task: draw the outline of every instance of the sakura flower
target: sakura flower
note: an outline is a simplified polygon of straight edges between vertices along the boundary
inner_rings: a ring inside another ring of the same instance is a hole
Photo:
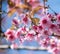
[[[47,17],[47,16],[43,18],[42,18],[40,22],[44,29],[45,28],[49,28],[49,27],[51,23],[51,22]]]
[[[6,38],[10,41],[14,41],[16,39],[14,35],[11,35]]]
[[[26,33],[25,39],[28,40],[33,40],[34,36],[33,34],[29,33],[27,35]]]
[[[15,34],[16,38],[19,38],[21,34],[21,28],[19,28],[16,32]]]
[[[57,43],[57,49],[59,49],[60,51],[60,40],[58,40]]]
[[[58,30],[56,29],[58,29],[56,24],[52,23],[49,28],[50,31],[54,33],[57,33]]]
[[[52,23],[50,27],[50,29],[52,29],[57,28],[56,24],[54,24]]]
[[[53,53],[53,51],[50,46],[47,48],[47,49],[49,53]]]
[[[47,14],[49,19],[52,19],[53,17],[53,15],[48,13],[49,14]]]
[[[38,32],[41,33],[43,29],[43,27],[44,26],[40,25],[38,27]]]
[[[24,34],[25,34],[30,30],[24,26],[24,27],[21,28],[21,33]]]
[[[24,36],[25,38],[25,36],[29,30],[28,28],[24,27],[20,28],[16,31],[15,35],[16,37],[16,38],[20,39],[21,36]]]
[[[39,44],[40,42],[40,38],[41,40],[40,35],[40,34],[36,35],[34,38]]]
[[[57,17],[57,23],[60,24],[60,14],[58,14]]]
[[[44,47],[47,47],[48,48],[50,42],[50,38],[48,37],[44,38],[40,40],[40,45]]]
[[[33,30],[31,30],[28,32],[35,35],[37,33]]]
[[[58,29],[57,34],[60,35],[60,24],[57,24],[57,28],[58,26],[57,31]]]
[[[57,23],[57,26],[59,30],[60,28],[60,24]]]
[[[46,47],[48,47],[49,43],[46,39],[43,39],[41,42],[41,46]]]
[[[60,54],[60,50],[59,50],[56,48],[55,48],[52,53],[53,54]]]
[[[13,25],[18,26],[20,22],[19,21],[16,17],[12,20],[12,24],[15,24]]]
[[[40,25],[38,26],[39,30],[42,30],[43,29],[42,25]]]
[[[33,30],[38,32],[38,26],[34,25],[32,27]]]
[[[26,17],[25,16],[24,12],[23,14],[22,12],[19,16],[22,18]]]
[[[56,43],[55,39],[50,39],[50,44],[49,45],[51,49],[53,49],[57,47],[57,41]]]
[[[14,35],[15,31],[10,29],[9,29],[5,32],[5,36]]]
[[[19,39],[20,44],[22,44],[25,40],[25,38],[24,40],[25,36],[20,36]]]
[[[27,16],[25,16],[22,20],[24,24],[28,24],[29,20]]]
[[[50,43],[51,50],[52,49],[54,49],[52,48],[57,47],[56,42],[52,41],[54,42]]]
[[[49,36],[53,34],[51,32],[47,30],[44,30],[41,32],[42,36]]]
[[[15,31],[13,30],[8,29],[5,33],[6,39],[10,41],[14,41],[15,39]]]
[[[60,35],[60,30],[56,24],[51,24],[50,27],[50,31],[56,34],[56,35]]]
[[[47,15],[49,20],[52,22],[56,22],[56,16],[52,14],[49,14]]]
[[[10,46],[12,50],[13,49],[17,49],[18,47],[19,46],[15,43],[14,43]]]

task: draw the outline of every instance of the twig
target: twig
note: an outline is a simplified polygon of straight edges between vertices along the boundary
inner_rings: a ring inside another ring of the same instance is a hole
[[[52,11],[53,11],[53,12],[56,16],[57,14],[48,4],[48,8]]]

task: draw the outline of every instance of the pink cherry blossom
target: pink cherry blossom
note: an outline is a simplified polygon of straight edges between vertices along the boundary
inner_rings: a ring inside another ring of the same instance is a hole
[[[26,40],[30,40],[30,41],[34,39],[34,34],[32,33],[27,33],[25,37]]]
[[[48,18],[51,19],[54,17],[53,15],[48,13]]]
[[[21,32],[21,28],[19,28],[16,32],[15,34],[16,38],[20,38]]]
[[[45,39],[44,39],[42,40],[41,41],[41,46],[46,47],[48,47],[49,43],[50,42]]]
[[[34,38],[39,44],[40,42],[40,38],[41,40],[40,35],[40,34],[36,35]]]
[[[57,47],[56,43],[57,42],[53,41],[49,43],[51,44],[50,45],[51,49],[55,48],[56,47]]]
[[[17,49],[18,45],[15,43],[14,42],[11,46],[10,45],[11,49]]]
[[[57,17],[57,23],[60,24],[60,14],[58,14]]]
[[[56,48],[55,48],[52,53],[55,54],[60,54],[60,50],[59,50]]]
[[[24,38],[26,37],[21,35],[19,38],[20,45],[21,44],[26,40]]]
[[[23,19],[23,21],[26,25],[28,22],[28,17],[26,15]]]
[[[56,24],[52,23],[49,28],[49,29],[52,33],[56,33],[57,35],[58,29],[58,28]]]
[[[39,25],[38,28],[38,32],[41,33],[43,29],[44,29],[42,25]]]
[[[16,39],[14,33],[15,35],[15,31],[13,30],[8,29],[5,33],[6,39],[10,41],[14,41]]]
[[[19,24],[19,20],[15,17],[12,21],[12,25],[13,24],[16,26],[20,25]]]
[[[45,28],[49,28],[49,27],[51,23],[51,22],[48,18],[47,16],[46,16],[42,18],[40,22],[44,29]]]
[[[21,28],[21,32],[22,34],[26,34],[29,30],[30,29],[26,28],[26,26],[25,26]]]
[[[51,32],[47,30],[42,30],[41,34],[43,34],[41,35],[46,37],[52,35],[52,32]]]
[[[14,35],[15,31],[16,30],[7,29],[6,33],[5,31],[5,36]]]
[[[33,25],[32,28],[33,30],[38,32],[38,26],[37,25]]]
[[[11,35],[6,38],[10,41],[14,41],[16,39],[14,35]]]

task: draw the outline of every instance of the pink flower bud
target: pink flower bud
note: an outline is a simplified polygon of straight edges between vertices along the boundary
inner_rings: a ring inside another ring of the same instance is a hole
[[[58,14],[57,17],[57,23],[59,23],[60,25],[60,14]]]
[[[12,50],[13,49],[17,49],[18,47],[19,46],[15,43],[14,43],[10,46]]]
[[[16,18],[15,17],[12,21],[12,23],[16,26],[20,25],[19,24],[19,20]]]
[[[26,15],[23,19],[23,23],[26,24],[28,23],[28,19]]]

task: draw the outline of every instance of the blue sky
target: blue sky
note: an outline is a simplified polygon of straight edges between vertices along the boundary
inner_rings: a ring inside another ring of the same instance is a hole
[[[60,13],[60,0],[48,0],[48,3],[53,10],[58,13]],[[49,12],[51,12],[50,10]]]

